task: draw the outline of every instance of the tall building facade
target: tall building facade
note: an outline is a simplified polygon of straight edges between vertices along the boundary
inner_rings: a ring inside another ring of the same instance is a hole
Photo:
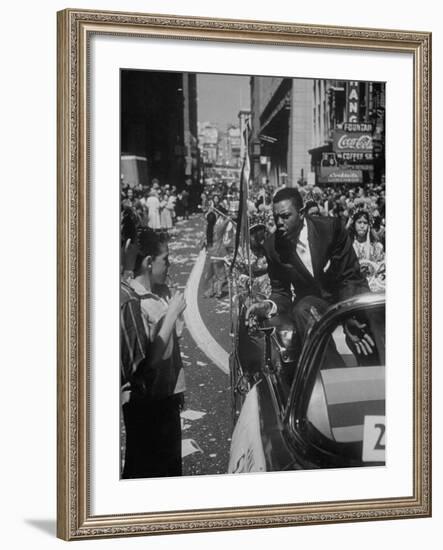
[[[149,185],[153,178],[158,178],[161,182],[182,187],[186,178],[191,178],[193,182],[199,181],[199,153],[197,139],[197,100],[196,75],[189,73],[174,73],[149,71],[122,70],[121,75],[121,127],[122,183],[132,185]],[[143,167],[143,170],[134,169],[134,163]]]
[[[221,177],[227,181],[238,179],[242,158],[241,126],[229,124],[225,131],[220,130],[217,124],[210,122],[198,122],[198,141],[204,174],[204,179]]]
[[[227,137],[228,151],[229,161],[232,166],[236,167],[240,167],[241,163],[241,132],[239,126],[230,126],[227,130]]]
[[[252,175],[255,186],[268,182],[274,189],[284,185],[292,186],[309,184],[326,185],[349,183],[384,182],[384,146],[385,90],[384,83],[264,77],[251,77],[251,117],[252,133],[250,147],[252,162]]]
[[[312,144],[312,116],[313,98],[309,80],[269,77],[251,77],[251,123],[252,127],[251,142],[251,152],[254,184],[259,185],[268,182],[275,188],[285,185],[292,185],[298,181],[306,178],[311,169],[308,151]]]
[[[310,151],[316,183],[320,185],[380,183],[385,182],[385,84],[381,82],[368,82],[321,80],[314,80],[312,85],[313,101],[313,146]]]
[[[218,126],[208,121],[198,123],[198,143],[202,160],[205,165],[215,165],[217,162],[218,153],[219,133]]]

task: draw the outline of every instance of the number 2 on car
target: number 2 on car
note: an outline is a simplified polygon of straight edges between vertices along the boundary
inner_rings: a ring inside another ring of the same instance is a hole
[[[386,429],[385,416],[365,416],[364,420],[363,439],[363,443],[362,460],[365,462],[385,462],[385,447],[386,435],[385,433]]]

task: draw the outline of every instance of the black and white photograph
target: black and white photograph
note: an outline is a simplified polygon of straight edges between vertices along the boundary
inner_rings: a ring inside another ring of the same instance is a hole
[[[2,112],[4,181],[12,198],[2,211],[4,272],[2,364],[21,384],[8,384],[3,394],[2,535],[4,549],[64,550],[67,542],[81,541],[81,549],[190,550],[317,548],[331,550],[418,549],[439,547],[443,522],[443,421],[442,316],[443,232],[443,167],[441,163],[443,106],[438,92],[443,89],[443,31],[438,3],[426,0],[403,7],[384,1],[257,2],[186,0],[86,0],[72,4],[56,1],[4,3]],[[24,337],[24,319],[38,317]]]
[[[121,419],[120,426],[121,479],[384,466],[387,441],[385,414],[385,289],[386,243],[385,202],[385,82],[154,71],[122,69],[120,75],[120,354]]]

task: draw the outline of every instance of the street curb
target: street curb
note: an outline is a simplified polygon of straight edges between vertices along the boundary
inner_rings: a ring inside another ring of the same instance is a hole
[[[226,374],[229,374],[229,355],[212,336],[206,327],[201,317],[198,305],[198,292],[200,280],[206,260],[206,251],[202,250],[198,256],[188,279],[184,293],[187,306],[184,312],[184,320],[189,331],[196,344],[215,365]]]

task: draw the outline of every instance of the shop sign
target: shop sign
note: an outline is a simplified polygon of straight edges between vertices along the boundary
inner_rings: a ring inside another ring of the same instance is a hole
[[[372,123],[350,122],[346,122],[341,125],[340,129],[342,129],[347,132],[364,132],[371,133],[371,135],[373,131],[373,127]]]
[[[347,118],[348,122],[357,122],[359,118],[359,82],[351,81],[347,83]]]
[[[344,130],[334,130],[333,135],[333,150],[337,153],[372,153],[373,147],[373,139],[371,134],[367,132],[348,132]]]
[[[349,152],[341,153],[337,152],[336,155],[337,159],[340,160],[345,161],[349,163],[360,163],[374,160],[373,159],[373,152],[364,152],[366,153],[358,152],[359,153],[353,152]]]
[[[363,182],[363,174],[361,170],[356,170],[344,169],[325,167],[321,167],[318,180],[318,183],[323,184],[347,183],[352,184],[359,184]]]
[[[370,171],[374,169],[374,167],[373,163],[369,164],[365,164],[358,162],[354,162],[356,163],[349,163],[353,170]]]

